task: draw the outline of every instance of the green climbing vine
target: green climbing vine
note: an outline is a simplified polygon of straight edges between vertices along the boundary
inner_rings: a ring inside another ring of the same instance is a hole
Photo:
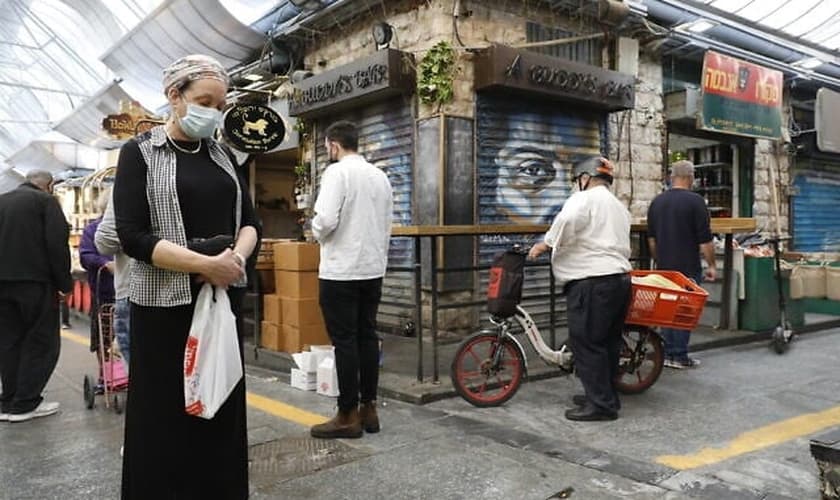
[[[440,41],[426,53],[419,66],[419,75],[417,84],[419,99],[426,104],[436,104],[441,105],[450,101],[453,97],[453,83],[455,72],[456,52],[448,41]]]

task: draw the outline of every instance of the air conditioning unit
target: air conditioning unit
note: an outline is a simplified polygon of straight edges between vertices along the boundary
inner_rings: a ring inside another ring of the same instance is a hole
[[[698,111],[700,110],[702,105],[700,89],[691,88],[687,88],[683,90],[666,94],[664,100],[666,120],[695,123],[697,118]]]

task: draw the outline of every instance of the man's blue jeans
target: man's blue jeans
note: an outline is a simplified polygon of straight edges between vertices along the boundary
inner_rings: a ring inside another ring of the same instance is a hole
[[[682,330],[667,328],[662,328],[660,332],[665,344],[665,358],[680,362],[687,362],[689,357],[688,352],[691,330]],[[702,274],[698,276],[687,276],[698,284],[702,283]]]
[[[114,315],[114,331],[119,348],[125,361],[127,370],[129,362],[130,338],[129,334],[130,316],[130,306],[128,297],[115,300]]]

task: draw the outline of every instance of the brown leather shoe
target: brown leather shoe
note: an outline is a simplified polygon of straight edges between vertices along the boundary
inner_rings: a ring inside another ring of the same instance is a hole
[[[348,438],[360,438],[363,434],[360,416],[358,408],[353,407],[351,410],[345,411],[339,410],[334,418],[322,424],[314,425],[310,430],[311,437],[325,439]]]
[[[380,425],[377,413],[376,405],[376,401],[371,401],[369,402],[364,402],[360,404],[360,412],[361,423],[364,430],[369,433],[376,433],[380,431]]]

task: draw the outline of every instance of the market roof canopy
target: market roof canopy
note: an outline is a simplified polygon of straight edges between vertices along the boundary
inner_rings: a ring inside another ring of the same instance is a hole
[[[241,22],[217,0],[168,0],[116,44],[100,59],[116,74],[125,80],[123,85],[130,95],[135,96],[147,109],[156,110],[165,104],[161,81],[163,69],[176,59],[189,54],[197,53],[206,54],[216,58],[228,69],[252,58],[264,44],[267,38]]]
[[[67,114],[112,78],[110,71],[98,59],[104,47],[109,47],[159,4],[161,0],[0,0],[0,157],[5,157],[18,150],[32,138],[48,130],[51,124]]]
[[[697,3],[704,4],[734,15],[757,25],[782,32],[832,51],[840,49],[840,2],[833,0],[701,0]]]
[[[23,175],[32,170],[46,170],[54,174],[75,168],[81,168],[95,170],[102,167],[105,153],[100,150],[82,145],[56,132],[50,132],[43,135],[12,155],[7,160],[15,171]]]
[[[120,147],[123,141],[111,139],[102,129],[102,123],[107,115],[120,113],[121,103],[128,103],[133,100],[131,96],[123,90],[118,81],[114,81],[98,92],[91,98],[75,109],[72,113],[55,125],[55,130],[83,144],[103,149],[114,149]]]

